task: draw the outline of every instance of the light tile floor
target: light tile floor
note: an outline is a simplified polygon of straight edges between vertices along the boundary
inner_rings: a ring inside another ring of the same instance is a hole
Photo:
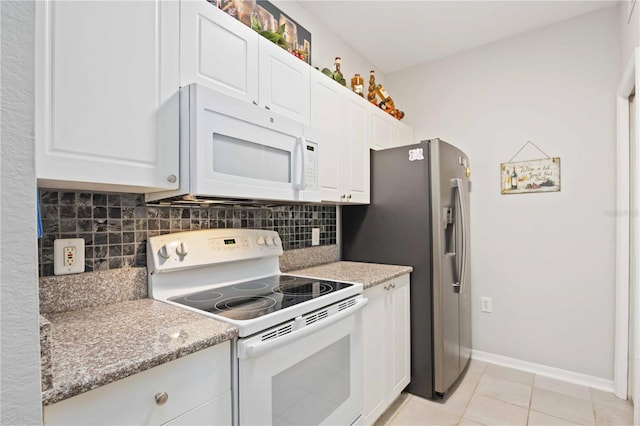
[[[462,425],[508,426],[525,425],[539,426],[556,425],[613,425],[620,426],[633,424],[633,407],[631,402],[618,399],[613,394],[590,388],[504,367],[472,360],[468,370],[456,389],[443,401],[428,400],[408,393],[403,393],[375,424],[375,426],[390,425],[396,426],[423,425]]]

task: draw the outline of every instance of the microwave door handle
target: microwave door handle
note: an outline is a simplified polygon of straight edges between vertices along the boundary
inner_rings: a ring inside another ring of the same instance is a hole
[[[294,184],[293,188],[297,190],[304,190],[306,183],[306,166],[304,158],[304,148],[306,141],[304,137],[298,137],[296,140],[296,145],[294,149],[294,165],[295,163],[296,153],[299,151],[298,161],[301,163],[299,180]],[[295,169],[297,170],[297,166]]]

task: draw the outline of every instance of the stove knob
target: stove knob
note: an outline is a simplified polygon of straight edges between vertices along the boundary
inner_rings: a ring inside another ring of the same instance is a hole
[[[279,237],[280,236],[275,236],[273,239],[274,245],[277,246],[281,245],[281,241]]]
[[[158,254],[160,258],[165,259],[169,259],[170,257],[169,249],[168,249],[167,245],[163,245],[158,251]]]
[[[185,256],[189,253],[189,248],[187,244],[181,241],[176,249],[176,253],[180,256],[184,257]]]
[[[269,246],[273,245],[273,238],[269,236],[265,237],[265,242],[267,246]]]
[[[265,244],[265,240],[264,237],[260,236],[257,239],[257,243],[260,247],[261,246]]]

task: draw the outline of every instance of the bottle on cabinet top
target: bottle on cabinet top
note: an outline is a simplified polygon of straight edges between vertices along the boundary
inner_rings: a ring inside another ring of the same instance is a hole
[[[357,94],[362,97],[364,97],[363,91],[364,85],[364,80],[357,72],[351,80],[351,86],[353,91]]]
[[[377,105],[376,99],[376,95],[375,88],[376,90],[375,77],[375,71],[371,69],[370,74],[368,90],[368,94],[367,99],[371,102]]]

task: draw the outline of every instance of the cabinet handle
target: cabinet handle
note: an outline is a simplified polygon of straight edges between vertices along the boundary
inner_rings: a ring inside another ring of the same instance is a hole
[[[258,104],[258,102],[254,100],[253,103],[253,104],[257,106]]]
[[[391,289],[392,287],[394,289],[396,286],[395,282],[394,284],[393,282],[391,285]]]
[[[345,199],[346,197],[345,193],[344,195],[343,193],[340,197],[341,200]]]
[[[268,106],[265,106],[265,109],[270,110],[272,109]]]
[[[168,394],[165,392],[160,392],[155,395],[155,400],[157,405],[163,405],[167,402],[168,398]]]
[[[347,197],[348,200],[351,200],[352,196],[350,193]]]
[[[386,290],[389,290],[390,289],[390,285],[388,284],[384,286],[385,291]]]
[[[167,181],[170,183],[175,183],[177,181],[177,177],[173,174],[172,174],[168,176],[167,177]]]

